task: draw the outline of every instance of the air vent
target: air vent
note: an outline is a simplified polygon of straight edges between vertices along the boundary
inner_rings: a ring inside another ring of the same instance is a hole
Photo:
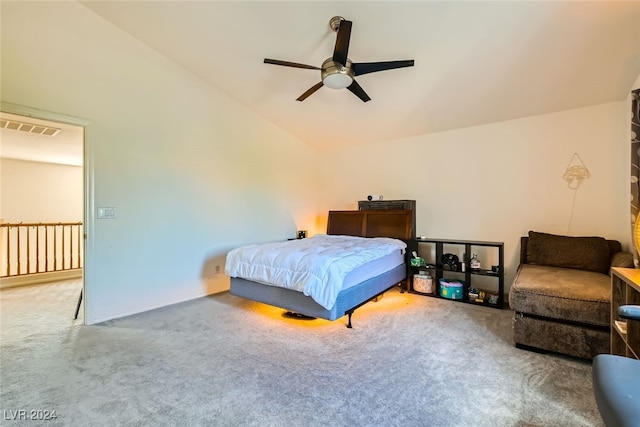
[[[26,132],[48,136],[54,136],[58,134],[62,129],[47,126],[23,122],[12,120],[0,119],[0,128]]]

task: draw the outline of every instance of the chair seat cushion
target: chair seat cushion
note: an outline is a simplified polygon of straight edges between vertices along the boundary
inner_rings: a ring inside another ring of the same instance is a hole
[[[599,410],[606,425],[623,427],[628,426],[636,426],[640,424],[640,361],[634,359],[613,355],[599,355],[594,358],[592,373],[595,399]]]
[[[608,326],[610,321],[611,281],[608,275],[600,273],[575,269],[546,266],[523,264],[520,268],[511,288],[509,296],[510,308],[519,313],[567,321],[599,326]]]

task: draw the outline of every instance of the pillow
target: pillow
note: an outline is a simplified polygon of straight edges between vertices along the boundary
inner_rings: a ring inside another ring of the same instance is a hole
[[[530,231],[527,246],[527,263],[532,264],[578,269],[608,274],[610,266],[610,259],[609,246],[605,238],[599,237],[571,237]]]

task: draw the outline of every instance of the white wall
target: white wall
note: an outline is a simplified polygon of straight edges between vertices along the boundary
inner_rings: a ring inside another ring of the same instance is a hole
[[[627,246],[631,238],[628,223],[628,104],[623,101],[564,112],[421,136],[360,147],[348,148],[326,153],[322,165],[321,209],[349,209],[369,194],[381,194],[387,199],[415,199],[417,203],[417,234],[437,238],[501,241],[505,242],[506,282],[509,289],[519,261],[519,238],[530,230],[560,234],[583,235],[597,235],[620,240]],[[577,191],[569,189],[562,176],[574,153],[578,153],[592,175]],[[575,195],[575,206],[570,228],[569,224]]]
[[[229,249],[248,242],[278,240],[294,236],[296,229],[312,229],[316,210],[313,154],[306,146],[189,73],[74,2],[2,2],[2,101],[84,118],[90,122],[86,129],[86,168],[93,173],[88,182],[94,199],[89,201],[85,266],[87,323],[93,323],[227,289],[228,281],[223,274],[215,275],[215,265],[224,266],[224,256]],[[96,207],[117,207],[117,219],[95,219]]]
[[[6,222],[77,222],[83,220],[83,167],[2,158],[0,164],[0,217]]]

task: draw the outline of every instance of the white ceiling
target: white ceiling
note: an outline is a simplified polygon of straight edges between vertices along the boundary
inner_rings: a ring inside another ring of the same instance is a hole
[[[81,4],[168,57],[291,134],[319,148],[387,140],[565,110],[625,99],[640,71],[640,1],[590,1],[496,1],[414,1],[410,2],[350,1],[255,1],[134,1],[120,2],[91,0]],[[264,57],[318,66],[333,53],[335,34],[328,26],[331,17],[338,15],[353,21],[349,57],[355,63],[415,58],[415,67],[362,75],[356,79],[373,100],[365,104],[347,90],[323,87],[301,103],[295,99],[320,80],[320,71],[263,64]]]
[[[496,1],[413,1],[409,2],[355,1],[256,1],[89,1],[81,4],[195,74],[281,128],[319,149],[387,140],[543,114],[625,99],[640,70],[640,1]],[[320,71],[263,64],[264,57],[318,66],[333,53],[335,34],[328,26],[331,17],[338,15],[353,21],[349,57],[355,62],[415,59],[414,67],[368,74],[356,79],[373,100],[365,104],[347,90],[322,88],[301,103],[295,99],[320,80]],[[1,156],[43,161],[43,156],[60,163],[81,163],[82,143],[71,127],[53,138],[1,130]]]
[[[48,121],[4,112],[0,112],[0,120],[5,121],[18,122],[28,126],[21,126],[22,130],[0,127],[0,157],[21,160],[79,166],[83,166],[83,154],[84,130],[82,126],[78,126]],[[29,125],[49,126],[60,130],[54,136],[50,136],[29,132]]]

